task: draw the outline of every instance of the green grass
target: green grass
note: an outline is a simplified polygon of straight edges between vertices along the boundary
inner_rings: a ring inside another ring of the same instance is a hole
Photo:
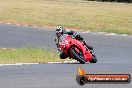
[[[19,63],[43,63],[52,61],[53,62],[58,61],[63,62],[64,60],[59,59],[59,53],[55,52],[54,50],[50,50],[48,51],[44,49],[34,48],[21,48],[19,49],[0,49],[0,64],[4,64]]]
[[[0,0],[0,21],[9,22],[7,21],[12,22],[17,23],[17,22],[30,24],[42,26],[53,26],[62,25],[66,27],[75,28],[77,28],[84,31],[89,31],[100,32],[98,31],[107,32],[112,32],[121,34],[123,33],[132,35],[132,4],[120,3],[96,2],[94,1],[92,2],[84,0]]]

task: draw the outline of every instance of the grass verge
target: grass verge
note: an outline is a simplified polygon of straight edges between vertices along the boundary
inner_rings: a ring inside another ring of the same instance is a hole
[[[53,26],[62,25],[66,27],[75,28],[77,28],[84,31],[89,31],[100,32],[98,31],[107,32],[112,32],[120,34],[132,34],[132,4],[120,3],[99,2],[92,1],[94,2],[92,2],[84,0],[0,0],[0,21],[7,22],[17,22],[31,24],[41,26],[45,26],[49,25]]]
[[[58,61],[63,62],[64,60],[59,59],[59,57],[58,53],[53,50],[50,50],[48,51],[44,49],[32,48],[22,48],[18,49],[0,49],[0,64],[4,64],[19,63],[38,63],[53,62]]]

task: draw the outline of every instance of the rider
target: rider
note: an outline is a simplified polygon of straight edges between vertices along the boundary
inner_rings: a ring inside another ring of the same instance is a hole
[[[83,42],[86,46],[86,47],[92,51],[93,49],[93,47],[88,45],[89,44],[85,44],[87,43],[83,40],[83,37],[76,32],[71,30],[65,30],[62,26],[58,26],[56,29],[56,34],[57,38],[55,39],[58,50],[60,51],[59,48],[59,43],[58,45],[59,41],[59,37],[64,34],[67,34],[73,37],[79,41]],[[68,57],[65,53],[61,51],[60,56],[61,59],[64,59]]]

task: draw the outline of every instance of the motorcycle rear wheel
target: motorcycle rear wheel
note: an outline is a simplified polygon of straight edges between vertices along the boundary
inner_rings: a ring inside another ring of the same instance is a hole
[[[97,59],[95,55],[93,55],[91,60],[88,62],[92,63],[96,63],[97,61]]]

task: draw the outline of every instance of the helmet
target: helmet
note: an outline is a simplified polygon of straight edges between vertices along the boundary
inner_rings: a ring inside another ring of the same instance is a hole
[[[59,37],[63,34],[64,28],[62,26],[58,26],[56,29],[56,33],[57,37]]]

